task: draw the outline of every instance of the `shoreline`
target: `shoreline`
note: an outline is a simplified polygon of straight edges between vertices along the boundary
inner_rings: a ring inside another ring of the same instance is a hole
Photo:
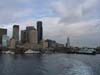
[[[55,54],[59,53],[66,54],[71,54],[84,55],[96,55],[100,54],[100,53],[73,53],[69,52],[71,53],[58,52],[52,53],[54,52],[50,53],[42,53],[38,52],[30,53],[19,53],[9,52],[7,53],[0,53],[0,55],[5,54],[17,55],[18,54],[22,55],[25,54]]]

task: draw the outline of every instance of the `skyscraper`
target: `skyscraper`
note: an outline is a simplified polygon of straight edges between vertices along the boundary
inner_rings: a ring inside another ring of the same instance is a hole
[[[4,29],[0,28],[0,43],[2,46],[2,37],[3,35],[7,35],[7,29]]]
[[[29,35],[31,30],[36,30],[34,26],[27,26],[26,29],[26,41],[29,42],[30,42],[30,40]]]
[[[37,40],[38,42],[37,37],[37,30],[33,27],[35,26],[29,26],[25,28],[27,29],[26,30],[22,30],[21,33],[21,43],[27,46],[29,48],[33,48],[31,49],[36,48],[37,44]],[[26,44],[27,44],[28,45],[26,45]]]
[[[38,21],[37,24],[38,37],[38,43],[40,43],[43,39],[43,30],[42,25],[42,21]]]
[[[68,48],[70,48],[70,38],[68,36],[66,46]]]
[[[29,43],[35,45],[33,44],[37,44],[37,30],[36,29],[34,30],[30,30],[29,33]]]
[[[22,30],[21,33],[21,43],[26,43],[27,41],[27,36],[28,38],[26,30]]]
[[[33,27],[27,27],[26,30],[22,30],[21,33],[21,43],[27,43],[25,42],[30,43],[37,43],[37,30]]]
[[[13,37],[18,43],[19,39],[19,25],[14,25],[13,28]]]

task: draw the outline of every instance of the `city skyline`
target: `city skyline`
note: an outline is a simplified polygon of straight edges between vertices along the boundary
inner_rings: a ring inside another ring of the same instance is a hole
[[[73,2],[70,0],[52,0],[54,1],[48,0],[13,0],[15,1],[10,0],[6,1],[7,0],[1,0],[0,6],[2,7],[0,14],[1,15],[0,22],[0,28],[7,28],[9,33],[7,34],[11,36],[12,34],[12,25],[18,24],[19,25],[20,25],[21,30],[25,29],[26,26],[35,26],[36,25],[36,21],[40,20],[43,21],[44,33],[44,38],[48,38],[56,40],[57,42],[66,43],[66,41],[65,41],[67,37],[70,37],[71,41],[71,45],[78,46],[86,46],[95,47],[100,45],[100,25],[100,12],[99,8],[100,4],[99,0],[74,0]],[[40,4],[41,2],[41,6]],[[59,37],[61,38],[58,38]]]

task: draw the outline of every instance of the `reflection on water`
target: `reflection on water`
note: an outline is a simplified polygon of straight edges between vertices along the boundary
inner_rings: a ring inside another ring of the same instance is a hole
[[[79,55],[63,54],[59,54],[45,55],[47,54],[41,55],[37,54],[31,55],[33,54],[21,55],[11,55],[7,54],[9,55],[1,55],[0,58],[0,75],[100,75],[100,55],[94,56],[88,55],[90,56],[86,55]]]

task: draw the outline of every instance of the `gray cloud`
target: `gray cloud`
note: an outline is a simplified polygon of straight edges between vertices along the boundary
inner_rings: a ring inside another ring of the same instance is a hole
[[[66,42],[66,39],[68,35],[71,39],[71,44],[75,46],[89,46],[93,47],[94,46],[96,47],[100,41],[99,42],[100,34],[99,28],[100,29],[100,9],[100,1],[98,0],[40,0],[42,1],[38,0],[1,0],[0,5],[0,27],[8,28],[9,34],[11,36],[12,29],[12,25],[15,24],[20,24],[21,29],[25,29],[26,26],[31,25],[36,25],[36,21],[38,20],[42,20],[44,24],[43,23],[44,31],[44,39],[48,38],[53,39],[59,42],[64,43]]]
[[[99,4],[100,6],[100,1],[98,0],[77,0],[71,1],[73,0],[61,0],[63,1],[60,0],[52,4],[53,6],[53,10],[56,14],[60,15],[61,19],[61,21],[59,22],[70,24],[71,22],[71,24],[76,22],[85,21],[89,20],[94,19],[100,18],[100,14],[98,13],[100,13],[100,9]]]
[[[23,1],[25,0],[1,0],[0,5],[0,24],[6,24],[18,22],[26,19],[25,17],[27,17],[31,15],[32,13],[32,9],[27,6],[27,5],[25,7],[25,4],[28,4],[28,2],[32,3],[29,1],[31,0],[28,1],[28,0]]]

